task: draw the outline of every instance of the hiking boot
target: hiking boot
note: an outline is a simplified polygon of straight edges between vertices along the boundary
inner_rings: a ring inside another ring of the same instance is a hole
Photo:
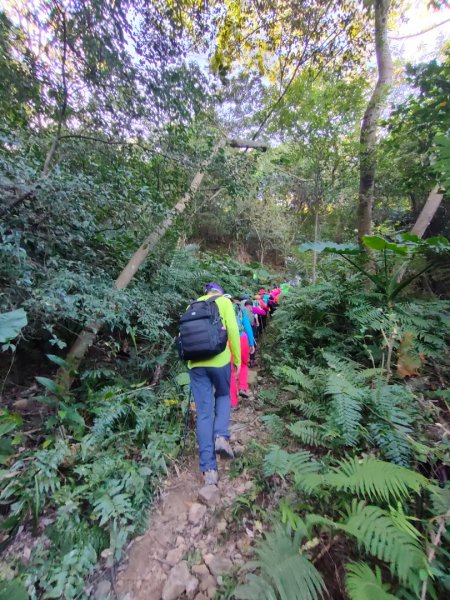
[[[247,390],[240,390],[239,393],[240,396],[246,399],[250,398],[249,397],[249,394]]]
[[[206,486],[213,485],[217,485],[218,481],[218,471],[216,470],[212,470],[212,469],[203,473],[204,477],[204,482]]]
[[[215,449],[216,453],[217,453],[223,457],[228,458],[234,458],[234,453],[228,440],[222,436],[218,436],[215,440]]]

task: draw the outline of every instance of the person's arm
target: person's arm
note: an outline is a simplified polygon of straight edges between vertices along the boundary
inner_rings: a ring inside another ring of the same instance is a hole
[[[234,306],[230,300],[226,299],[226,302],[223,306],[224,318],[223,318],[225,326],[227,330],[228,338],[230,343],[233,362],[236,367],[240,367],[241,361],[240,338],[238,325]]]
[[[250,347],[254,347],[255,343],[253,332],[250,322],[245,312],[242,312],[242,321],[245,333],[247,334],[248,339]]]

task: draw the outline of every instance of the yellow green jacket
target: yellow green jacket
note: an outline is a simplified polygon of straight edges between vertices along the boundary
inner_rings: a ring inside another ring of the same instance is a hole
[[[217,294],[216,302],[223,324],[227,330],[229,344],[228,344],[223,352],[210,358],[196,361],[188,361],[188,368],[201,367],[222,367],[231,362],[231,356],[233,356],[233,363],[238,367],[241,363],[240,337],[234,305],[229,299]],[[215,294],[208,294],[197,299],[204,300],[213,296]]]

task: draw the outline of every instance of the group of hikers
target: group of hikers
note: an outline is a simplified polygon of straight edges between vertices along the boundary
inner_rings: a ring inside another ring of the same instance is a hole
[[[181,358],[188,361],[191,389],[196,408],[197,422],[197,437],[199,449],[200,469],[203,474],[206,485],[215,485],[218,481],[216,454],[233,459],[234,455],[230,442],[229,423],[232,409],[238,409],[239,397],[248,398],[248,368],[254,365],[257,342],[267,324],[267,319],[276,310],[282,291],[279,286],[269,290],[261,289],[253,298],[247,294],[236,297],[226,293],[218,283],[207,283],[204,287],[204,295],[192,302],[180,321],[180,333],[178,339],[179,354]]]

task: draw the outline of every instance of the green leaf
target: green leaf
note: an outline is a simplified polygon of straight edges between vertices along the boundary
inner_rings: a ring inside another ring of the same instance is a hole
[[[419,243],[421,242],[421,238],[418,236],[414,234],[408,233],[404,233],[399,236],[403,241],[417,243]]]
[[[396,597],[388,592],[389,586],[382,583],[381,575],[379,567],[376,567],[375,574],[366,563],[350,563],[346,565],[347,572],[346,583],[347,590],[350,600],[395,600]]]
[[[355,537],[359,543],[368,552],[379,559],[390,563],[392,569],[403,583],[412,589],[417,589],[418,585],[417,577],[418,571],[426,565],[426,556],[420,543],[408,533],[398,528],[395,522],[387,512],[377,506],[367,505],[363,502],[358,503],[354,501],[348,517],[345,523],[336,525]]]
[[[35,378],[38,382],[39,383],[51,392],[55,394],[59,394],[61,391],[61,387],[55,382],[51,379],[46,377],[36,376]]]
[[[363,236],[362,240],[365,246],[370,249],[380,251],[390,250],[396,254],[402,255],[406,255],[408,252],[408,246],[391,242],[390,242],[379,236],[373,235],[371,236]]]
[[[323,252],[327,253],[344,254],[351,254],[356,255],[362,252],[357,244],[340,244],[333,242],[326,241],[328,242],[312,242],[304,243],[299,246],[299,250],[302,252],[313,251],[319,253]]]
[[[397,500],[402,500],[410,496],[411,492],[419,493],[421,489],[429,487],[429,481],[422,475],[404,467],[387,462],[371,457],[367,457],[361,460],[356,457],[341,461],[339,467],[324,476],[324,482],[338,491],[344,491],[366,499],[390,502]]]
[[[180,373],[176,376],[175,380],[177,384],[181,386],[190,385],[190,377],[188,372],[182,372],[184,373]]]
[[[67,421],[69,423],[75,424],[84,427],[85,423],[84,419],[81,414],[77,411],[65,405],[62,404],[63,410],[58,411],[58,414],[63,421]]]
[[[259,567],[261,575],[248,576],[246,585],[236,588],[235,597],[244,600],[274,600],[278,597],[282,600],[316,600],[324,595],[324,583],[320,574],[307,557],[302,554],[301,545],[304,534],[303,527],[293,534],[281,525],[277,524],[274,529],[266,535],[265,539],[258,544],[256,548],[257,560],[249,565]]]
[[[14,579],[9,581],[0,581],[0,600],[28,600],[29,596],[24,585],[19,579]]]
[[[0,343],[5,343],[17,337],[20,332],[27,324],[27,315],[23,308],[21,308],[16,310],[0,314]]]
[[[7,413],[0,415],[0,437],[12,431],[22,424],[22,418],[16,414],[12,414]]]
[[[56,355],[52,354],[46,354],[47,358],[52,362],[58,365],[67,369],[68,367],[68,365],[66,361],[62,358]]]

